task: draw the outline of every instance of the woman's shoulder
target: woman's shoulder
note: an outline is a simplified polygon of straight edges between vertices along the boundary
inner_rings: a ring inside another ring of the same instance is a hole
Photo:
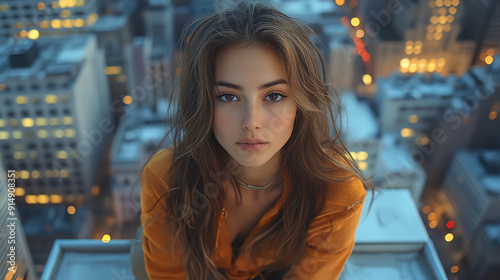
[[[167,174],[171,166],[173,161],[173,148],[163,148],[152,155],[149,160],[145,165],[143,173],[149,174],[153,173],[165,179]]]

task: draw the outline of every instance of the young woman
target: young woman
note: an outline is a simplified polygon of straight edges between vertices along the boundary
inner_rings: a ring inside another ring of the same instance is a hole
[[[143,227],[143,246],[146,270],[151,279],[337,279],[352,251],[355,235],[366,195],[366,188],[374,189],[366,180],[340,139],[334,120],[339,116],[340,106],[338,93],[327,83],[325,60],[308,36],[313,34],[312,29],[265,4],[243,2],[192,24],[193,30],[188,37],[185,29],[180,66],[176,116],[173,122],[173,141],[171,148],[158,151],[147,163],[142,173],[141,216]]]

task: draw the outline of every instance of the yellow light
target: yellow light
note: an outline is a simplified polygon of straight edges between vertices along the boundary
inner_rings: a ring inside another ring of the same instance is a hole
[[[356,36],[359,38],[363,38],[365,34],[365,32],[361,29],[360,29],[356,31]]]
[[[76,133],[74,129],[65,129],[65,135],[66,137],[71,138],[75,137]]]
[[[438,224],[439,223],[435,220],[429,222],[429,227],[432,229],[436,228]]]
[[[447,242],[451,242],[454,238],[454,235],[451,233],[449,233],[445,235],[445,239]]]
[[[413,52],[413,48],[409,47],[407,47],[406,49],[405,47],[405,52],[407,55],[411,55]]]
[[[71,11],[69,10],[62,10],[60,13],[61,17],[65,17],[66,18],[71,16]]]
[[[440,22],[438,23],[445,24],[447,21],[447,17],[445,16],[439,16],[438,21]]]
[[[55,204],[57,203],[61,203],[63,199],[61,195],[52,194],[51,196],[50,194],[50,202]]]
[[[355,152],[350,152],[351,155],[354,160],[357,160],[357,153]]]
[[[26,38],[28,33],[27,32],[26,30],[22,30],[19,32],[19,36],[22,38]]]
[[[0,119],[0,127],[5,127],[6,125],[6,121],[2,119]]]
[[[494,55],[494,49],[488,49],[486,53],[487,55],[492,56]]]
[[[365,162],[359,162],[359,166],[361,170],[366,170],[368,168],[368,164]]]
[[[89,15],[87,22],[90,26],[91,25],[97,21],[98,17],[99,16],[95,13],[91,13],[93,14]]]
[[[457,9],[454,7],[450,7],[448,10],[450,14],[454,15],[455,13],[456,15]]]
[[[71,215],[72,215],[76,212],[76,208],[73,206],[71,205],[67,207],[67,212]]]
[[[35,195],[26,195],[25,198],[26,203],[31,204],[36,204],[37,202],[37,196]]]
[[[57,2],[55,1],[56,2],[52,2],[51,5],[53,9],[57,9],[59,6]]]
[[[434,39],[438,40],[442,39],[442,33],[435,33],[434,35]]]
[[[14,196],[23,196],[25,195],[25,191],[24,188],[18,187],[16,187],[15,190],[14,194],[16,195]]]
[[[37,199],[38,203],[43,204],[47,204],[49,201],[49,196],[44,194],[40,194]]]
[[[417,71],[417,67],[416,63],[411,63],[409,68],[409,72],[411,73],[415,73]]]
[[[451,0],[445,0],[444,3],[444,5],[448,7],[451,6]]]
[[[341,6],[345,4],[345,0],[335,0],[335,3],[339,6]]]
[[[114,75],[121,74],[122,72],[122,68],[119,66],[109,66],[105,68],[105,73],[108,75]]]
[[[440,10],[438,11],[440,15],[441,14],[443,15],[446,14],[447,10],[447,9],[443,7],[438,9]]]
[[[25,159],[26,157],[26,153],[22,151],[15,151],[13,155],[15,159]]]
[[[100,190],[99,186],[96,185],[92,187],[91,190],[92,195],[96,196],[99,195],[100,191]]]
[[[409,122],[415,124],[413,123],[417,123],[419,118],[418,117],[417,115],[411,115],[409,118]]]
[[[16,103],[19,104],[27,104],[28,102],[28,98],[25,96],[17,96],[16,99]]]
[[[405,137],[409,137],[413,136],[414,132],[412,129],[407,128],[403,128],[401,131],[401,136],[407,138]]]
[[[75,0],[66,0],[67,6],[70,7],[74,7],[75,5]]]
[[[64,20],[63,21],[63,27],[68,29],[73,27],[72,22],[70,19],[66,19]]]
[[[407,41],[406,43],[406,47],[413,47],[413,41]]]
[[[9,139],[9,132],[5,131],[0,131],[0,140],[4,140]]]
[[[31,174],[32,178],[35,178],[36,179],[40,177],[40,172],[37,170],[33,170]]]
[[[40,11],[41,10],[45,9],[45,4],[43,2],[39,2],[37,5],[37,7]]]
[[[451,23],[452,22],[454,21],[454,16],[452,15],[448,15],[447,17],[447,21]]]
[[[66,169],[61,169],[60,172],[60,177],[65,178],[67,178],[69,175],[69,171]]]
[[[487,57],[486,55],[485,62],[487,64],[491,64],[493,61],[493,57],[488,55]]]
[[[359,18],[355,17],[354,16],[351,20],[351,22],[352,26],[356,27],[359,26],[360,22]]]
[[[85,22],[84,21],[83,19],[77,18],[79,19],[74,19],[73,21],[73,25],[78,28],[79,28],[83,27]]]
[[[428,214],[428,218],[430,221],[435,220],[436,220],[436,213],[432,212]]]
[[[85,5],[85,0],[76,0],[76,6],[81,6]]]
[[[67,152],[65,151],[57,151],[56,154],[56,158],[61,159],[66,159],[67,157]]]
[[[47,124],[47,119],[43,117],[37,117],[35,120],[35,124],[38,126],[46,126]]]
[[[23,118],[22,121],[22,125],[25,127],[33,127],[34,123],[34,120],[31,118]]]
[[[457,266],[453,266],[450,270],[451,273],[457,273],[459,271],[459,267]]]
[[[30,172],[25,170],[21,170],[20,173],[20,177],[23,179],[29,179],[30,177]]]
[[[497,112],[490,112],[489,115],[489,119],[491,120],[495,120],[497,117]]]
[[[436,28],[437,33],[438,32],[442,32],[444,28],[444,26],[442,25],[437,25]]]
[[[46,95],[45,98],[45,102],[49,104],[53,104],[57,102],[57,96],[52,94],[48,94],[50,95]]]
[[[410,60],[407,58],[403,58],[400,62],[400,66],[403,68],[408,68],[410,64]]]
[[[66,1],[64,0],[59,0],[59,7],[64,8],[68,7],[67,6]]]
[[[415,49],[414,50],[414,54],[418,55],[419,54],[421,53],[421,48],[417,48]]]
[[[34,40],[38,39],[39,35],[39,34],[38,30],[34,29],[33,29],[29,31],[27,35],[29,39]]]
[[[14,139],[21,139],[23,136],[23,132],[19,131],[13,131],[12,136]]]
[[[362,79],[365,85],[370,85],[372,83],[372,79],[371,75],[367,74],[364,74],[362,77]]]
[[[61,129],[57,129],[59,130],[54,130],[53,132],[53,136],[57,138],[63,138],[64,136],[64,131]]]
[[[63,117],[63,124],[67,125],[71,125],[73,122],[73,121],[72,117],[68,116],[64,116],[66,117]]]
[[[454,6],[458,6],[460,2],[459,0],[452,0],[452,5]]]
[[[364,151],[361,151],[357,153],[357,160],[358,160],[362,161],[367,159],[368,157],[368,153]]]
[[[39,26],[44,29],[48,28],[50,25],[48,21],[46,20],[42,20],[41,22],[40,20]]]
[[[102,242],[107,243],[108,243],[111,239],[110,235],[106,234],[102,237]]]
[[[433,16],[430,18],[430,22],[433,24],[437,24],[438,22],[438,17],[437,16]]]
[[[48,123],[49,121],[49,125],[54,126],[59,125],[60,123],[60,122],[59,118],[53,117],[54,118],[49,118]]]
[[[443,6],[443,0],[436,0],[436,2],[435,3],[437,7],[439,7]]]
[[[44,139],[42,138],[46,138],[48,137],[48,133],[47,130],[43,129],[41,129],[37,131],[37,135],[38,137]]]
[[[132,103],[133,100],[131,96],[127,95],[128,96],[124,96],[122,102],[123,100],[123,103],[127,105]]]
[[[423,213],[426,214],[430,213],[431,209],[431,207],[427,205],[423,207]]]
[[[57,19],[53,19],[51,22],[51,27],[54,29],[60,29],[61,27],[61,20]]]
[[[421,137],[420,140],[420,144],[424,146],[428,144],[429,142],[429,138],[427,137]]]

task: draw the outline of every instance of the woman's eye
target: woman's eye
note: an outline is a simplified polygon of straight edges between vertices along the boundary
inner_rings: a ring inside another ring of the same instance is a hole
[[[218,97],[218,98],[224,101],[225,102],[231,102],[235,100],[236,100],[236,96],[231,94],[223,94]]]
[[[270,98],[268,99],[273,102],[278,102],[282,101],[282,99],[286,98],[286,96],[282,94],[278,93],[273,93],[269,94],[266,98]]]

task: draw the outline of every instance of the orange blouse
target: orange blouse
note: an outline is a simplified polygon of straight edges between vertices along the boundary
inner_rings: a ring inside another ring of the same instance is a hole
[[[366,196],[366,192],[360,180],[356,178],[344,183],[335,183],[330,189],[324,208],[311,224],[307,234],[307,245],[299,262],[291,267],[285,279],[337,279],[353,249],[356,231]],[[141,221],[143,225],[143,247],[146,270],[150,280],[163,279],[186,279],[186,274],[181,262],[181,258],[170,258],[166,248],[169,237],[165,232],[163,224],[166,218],[165,213],[157,210],[164,208],[160,201],[152,211],[146,213],[166,191],[168,187],[166,183],[167,174],[173,159],[173,150],[162,149],[147,164],[142,174],[141,199]],[[228,279],[251,279],[257,276],[263,266],[274,261],[265,255],[256,256],[257,264],[252,263],[250,256],[243,254],[244,249],[261,228],[265,226],[280,209],[291,188],[291,183],[286,171],[282,173],[284,180],[284,190],[282,195],[272,208],[264,215],[245,241],[235,261],[231,265],[231,243],[224,219],[226,212],[221,213],[220,224],[217,235],[217,244],[214,258],[219,268],[224,268]],[[175,256],[181,256],[182,252],[176,252]],[[333,221],[333,229],[330,227]]]

